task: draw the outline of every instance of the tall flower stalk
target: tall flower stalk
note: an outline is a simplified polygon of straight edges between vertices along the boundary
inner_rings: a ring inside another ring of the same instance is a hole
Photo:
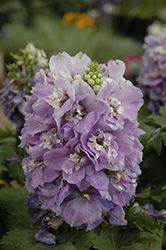
[[[21,142],[20,146],[26,149],[28,155],[22,163],[26,180],[25,184],[30,194],[26,199],[29,206],[39,208],[40,212],[33,218],[33,223],[43,216],[41,224],[41,229],[36,235],[37,240],[49,244],[56,244],[56,236],[50,232],[51,228],[57,229],[64,222],[79,229],[93,230],[103,222],[104,218],[113,225],[126,225],[125,214],[123,208],[135,195],[138,176],[141,172],[139,166],[142,159],[142,146],[138,138],[144,132],[138,128],[137,113],[143,103],[141,90],[137,88],[124,78],[125,64],[119,60],[110,60],[107,64],[100,64],[92,61],[87,55],[80,52],[73,57],[64,52],[50,57],[48,74],[41,68],[36,75],[36,85],[32,88],[31,95],[26,97],[26,110],[25,123],[20,138]]]
[[[26,103],[25,96],[30,94],[31,87],[35,85],[35,75],[37,71],[41,68],[46,70],[48,66],[48,61],[45,52],[36,48],[33,44],[28,44],[25,49],[20,51],[20,55],[16,55],[12,54],[12,56],[15,62],[7,66],[8,74],[6,79],[3,84],[3,88],[0,91],[0,103],[5,115],[10,121],[16,125],[16,129],[18,134],[19,134],[23,125],[25,116],[25,107]]]
[[[143,46],[144,50],[143,56],[142,57],[142,61],[140,69],[140,73],[137,79],[139,86],[142,90],[144,95],[149,97],[149,101],[148,108],[152,111],[157,114],[159,114],[159,110],[160,106],[166,106],[166,51],[166,32],[162,32],[157,35],[158,36],[153,35],[149,35],[145,37],[145,42]]]

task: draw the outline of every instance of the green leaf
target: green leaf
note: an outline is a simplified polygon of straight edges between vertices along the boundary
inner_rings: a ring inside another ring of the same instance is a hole
[[[7,144],[11,146],[15,146],[17,141],[16,137],[6,137],[8,138],[0,139],[0,144]]]
[[[137,194],[137,197],[144,198],[146,198],[150,196],[151,188],[152,187],[149,187],[145,189],[141,192]]]
[[[2,171],[9,172],[9,171],[8,167],[0,163],[0,173]]]
[[[97,236],[95,241],[94,242],[94,246],[92,246],[96,249],[101,250],[107,249],[108,250],[121,250],[126,248],[124,247],[127,247],[133,244],[139,239],[142,237],[139,230],[137,229],[133,229],[131,230],[123,227],[117,227],[103,226],[103,228],[100,234],[100,235]]]
[[[98,235],[95,241],[94,239],[94,248],[100,250],[106,249],[109,250],[113,250],[117,248],[115,248],[116,246],[115,237],[118,233],[119,232],[119,228],[118,227],[116,228],[111,228],[104,226],[103,227],[103,228],[99,236]]]
[[[158,137],[160,136],[156,136],[153,140],[153,146],[159,156],[161,155],[162,147],[162,142],[160,138]]]
[[[162,188],[162,190],[166,191],[166,186],[165,184]]]
[[[162,116],[166,119],[166,107],[162,106],[161,106],[159,110],[159,112],[161,115]],[[163,124],[165,124],[164,122]]]
[[[7,158],[11,158],[13,155],[15,151],[15,148],[5,144],[4,146],[4,144],[0,146],[0,155],[1,155],[0,159],[0,163],[5,165],[6,161]]]
[[[76,249],[70,241],[66,242],[62,244],[59,244],[58,242],[54,245],[47,245],[43,243],[38,243],[34,246],[28,249],[29,250],[52,250],[50,249],[57,250],[77,250],[77,249],[80,250],[79,248]],[[85,249],[87,250],[87,248]]]
[[[14,129],[10,126],[11,127],[8,126],[4,129],[0,128],[0,137],[1,141],[2,139],[10,137],[11,139],[11,137],[15,137],[16,139],[15,129]]]
[[[22,221],[19,220],[15,217],[8,213],[6,217],[5,225],[6,227],[6,231],[8,232],[16,229],[21,230],[32,228],[32,225],[28,224],[30,225],[28,225]]]
[[[28,194],[26,188],[24,187],[17,189],[6,187],[1,187],[0,190],[0,205],[19,221],[19,222],[23,224],[27,227],[32,228],[31,221],[31,217],[30,210],[26,203],[24,199],[24,197]]]
[[[139,184],[137,188],[137,191],[138,193],[143,190],[141,189],[146,189],[148,186],[151,187],[151,191],[152,195],[157,195],[161,194],[161,189],[165,184],[166,166],[165,168],[166,156],[165,149],[164,149],[159,157],[155,151],[152,151],[148,154],[144,154],[144,158],[142,164],[141,162],[142,175],[139,176]],[[146,202],[151,202],[150,198],[150,196]],[[139,201],[137,200],[139,202],[141,202],[142,198],[140,198]]]
[[[4,250],[29,250],[32,246],[36,245],[37,241],[36,241],[34,236],[36,232],[36,230],[28,230],[24,229],[26,230],[18,230],[10,231],[7,235],[2,237],[1,243]]]
[[[49,245],[39,242],[36,241],[35,236],[36,232],[38,232],[39,228],[39,227],[35,226],[37,227],[30,230],[29,229],[19,230],[15,230],[11,231],[4,236],[3,237],[1,241],[2,246],[4,250],[49,250],[53,249],[58,250],[77,250],[71,242],[71,239],[69,238],[64,239],[64,237],[61,241],[61,237],[58,239],[56,244],[54,245]],[[64,232],[65,235],[68,232]]]
[[[153,147],[159,156],[161,155],[162,149],[162,144],[166,142],[166,134],[165,132],[161,132],[161,131],[163,127],[162,127],[155,136],[151,137],[147,143],[147,147],[153,146]]]
[[[133,202],[132,207],[128,206],[125,207],[125,212],[126,216],[125,217],[127,221],[128,225],[130,229],[132,228],[136,228],[135,222],[138,220],[136,216],[134,214],[136,209],[137,208],[133,206],[134,204]]]
[[[161,195],[155,195],[151,196],[152,199],[160,203],[161,203],[163,198],[163,194],[159,194]]]
[[[145,146],[146,146],[147,142],[149,139],[153,134],[155,130],[155,128],[153,128],[153,127],[143,123],[142,124],[141,122],[139,127],[144,131],[145,131],[145,134],[141,135],[140,138],[141,143]]]
[[[152,238],[152,239],[145,238],[141,240],[142,243],[147,245],[148,246],[148,250],[158,250],[162,249],[163,232],[163,230],[160,230],[160,234],[158,235],[160,235],[159,239],[156,240]]]
[[[157,233],[153,233],[148,231],[143,230],[145,231],[140,232],[140,238],[144,238],[143,239],[145,238],[149,240],[153,240],[160,241],[161,235],[161,229],[158,228],[158,229]]]
[[[93,245],[93,241],[94,241],[98,232],[100,228],[99,227],[94,230],[87,232],[84,230],[78,230],[74,228],[72,230],[70,234],[70,240],[74,245],[76,249],[83,250],[87,250],[87,248],[89,248]]]
[[[137,223],[135,223],[139,230],[144,231],[145,229],[155,234],[158,233],[158,224],[156,223],[154,218],[145,213],[139,212],[135,215],[138,217],[138,221],[135,222]]]
[[[21,181],[25,179],[24,173],[22,167],[21,162],[19,163],[13,164],[8,166],[8,168],[10,172],[10,176],[17,180],[20,184],[21,182]]]
[[[124,248],[126,250],[149,250],[147,245],[145,245],[141,243],[135,243],[129,246]]]
[[[148,117],[149,122],[151,122],[159,126],[161,126],[165,124],[166,124],[166,107],[160,107],[159,113],[162,115],[157,115],[153,113],[153,114]]]

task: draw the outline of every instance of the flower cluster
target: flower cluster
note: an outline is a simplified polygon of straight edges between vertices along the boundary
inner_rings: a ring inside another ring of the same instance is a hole
[[[16,63],[10,64],[7,68],[9,72],[7,77],[3,84],[3,88],[0,91],[0,103],[6,116],[12,123],[16,124],[17,133],[19,133],[21,129],[24,122],[25,112],[25,107],[26,103],[25,96],[30,93],[31,87],[35,85],[35,73],[41,68],[46,69],[48,66],[48,61],[46,57],[45,52],[34,47],[33,44],[28,44],[25,49],[20,51],[21,55],[20,56],[16,55],[12,55]]]
[[[36,76],[36,85],[32,89],[32,95],[27,97],[25,124],[22,133],[20,146],[26,149],[29,156],[25,158],[22,163],[26,181],[25,185],[31,195],[26,198],[28,205],[32,207],[40,208],[40,212],[34,217],[33,222],[46,213],[42,221],[41,230],[36,235],[37,240],[53,245],[56,241],[56,237],[49,232],[49,228],[57,228],[64,221],[74,227],[92,230],[103,222],[104,217],[114,225],[126,225],[125,214],[123,208],[135,195],[138,176],[141,172],[139,166],[142,159],[142,145],[137,138],[144,132],[138,128],[137,113],[143,103],[141,90],[137,88],[124,78],[125,64],[119,60],[110,60],[107,64],[99,64],[92,61],[87,55],[80,52],[73,57],[64,52],[51,57],[49,63],[49,71],[48,75],[41,69]]]
[[[138,83],[144,94],[144,95],[148,95],[150,100],[148,107],[149,109],[157,114],[158,114],[160,105],[161,106],[166,106],[166,51],[166,32],[162,32],[164,33],[161,33],[156,36],[149,35],[145,37],[145,42],[144,46],[143,46],[145,50],[143,55],[142,57],[142,61],[140,69],[140,74],[138,78],[137,79]]]

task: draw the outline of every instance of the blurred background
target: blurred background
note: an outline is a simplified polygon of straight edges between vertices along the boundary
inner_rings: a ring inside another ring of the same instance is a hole
[[[79,51],[86,53],[91,59],[100,63],[106,62],[110,59],[122,59],[126,64],[126,73],[125,77],[135,81],[134,77],[138,74],[144,38],[148,33],[155,34],[165,29],[166,21],[166,0],[74,0],[8,0],[0,0],[0,86],[1,88],[7,73],[6,65],[13,62],[10,52],[18,54],[20,49],[24,49],[27,43],[31,42],[36,47],[45,51],[48,58],[53,54],[65,51],[71,55],[75,55]],[[3,126],[4,122],[3,112],[0,109],[0,126]]]

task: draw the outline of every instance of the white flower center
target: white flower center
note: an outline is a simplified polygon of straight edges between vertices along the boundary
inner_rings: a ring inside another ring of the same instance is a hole
[[[66,93],[63,89],[59,87],[58,89],[54,89],[53,93],[47,96],[49,97],[45,98],[45,101],[50,105],[56,110],[59,110],[60,107],[62,102],[67,98]]]
[[[60,143],[60,139],[58,138],[57,131],[55,128],[52,128],[50,131],[42,133],[41,137],[40,135],[40,140],[42,141],[40,145],[38,145],[44,147],[42,148],[46,148],[50,150],[51,150],[53,145],[52,138],[54,138],[56,142],[56,143]]]
[[[83,117],[86,113],[85,108],[82,106],[78,104],[80,103],[75,103],[77,104],[74,104],[72,108],[66,115],[66,120],[69,121],[74,122],[72,123],[76,124],[81,120],[82,120]]]
[[[80,165],[78,165],[78,163],[82,165],[82,164],[86,163],[85,162],[83,158],[84,154],[80,149],[78,145],[77,147],[76,145],[74,154],[70,154],[69,158],[67,159],[69,160],[76,164],[75,167],[76,172],[78,169],[79,171]]]
[[[30,160],[28,164],[29,165],[23,166],[23,171],[25,172],[29,172],[33,171],[36,167],[42,166],[44,164],[43,161],[44,160],[40,160],[34,159],[35,160]]]

